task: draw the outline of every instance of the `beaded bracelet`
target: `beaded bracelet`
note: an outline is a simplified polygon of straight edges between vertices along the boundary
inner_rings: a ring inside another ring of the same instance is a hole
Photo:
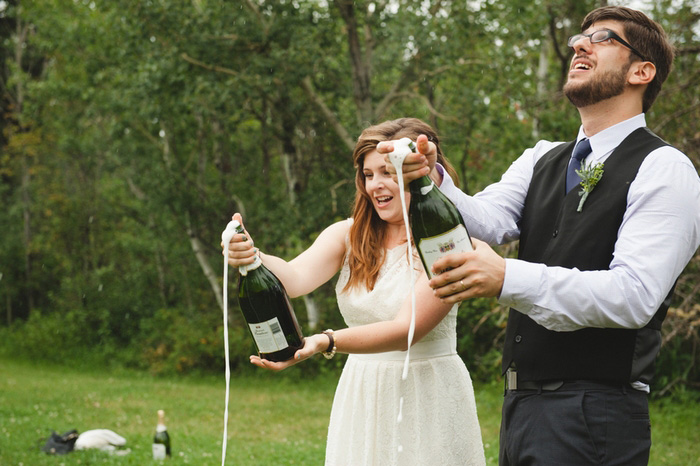
[[[329,337],[329,345],[326,351],[321,352],[326,359],[332,359],[336,353],[336,349],[334,337],[334,332],[332,329],[328,329],[321,332]]]

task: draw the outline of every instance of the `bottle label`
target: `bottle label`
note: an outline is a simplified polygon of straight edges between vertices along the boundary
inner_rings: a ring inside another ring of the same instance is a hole
[[[163,444],[158,444],[154,443],[152,445],[153,459],[159,460],[162,459],[166,459],[166,446]]]
[[[257,254],[256,253],[254,263],[247,265],[241,265],[239,268],[239,273],[244,276],[246,276],[248,272],[256,269],[262,265],[262,261],[259,255]]]
[[[458,224],[455,228],[444,233],[436,236],[421,239],[418,246],[427,268],[426,273],[430,279],[434,276],[431,271],[434,262],[440,258],[448,254],[473,251],[472,245],[466,229],[462,224]]]
[[[426,195],[432,190],[434,186],[434,182],[431,181],[430,185],[421,187],[420,190],[421,194],[424,196]]]
[[[283,333],[278,319],[276,317],[267,321],[253,324],[249,324],[250,329],[259,351],[262,353],[272,353],[286,348],[289,346]]]

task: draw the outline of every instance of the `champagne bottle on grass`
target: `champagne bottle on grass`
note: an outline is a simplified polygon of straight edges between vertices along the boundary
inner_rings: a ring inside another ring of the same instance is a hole
[[[242,312],[258,350],[260,357],[272,361],[284,361],[292,358],[297,350],[303,347],[304,339],[292,306],[284,286],[274,274],[262,264],[260,257],[256,255],[255,262],[249,265],[239,267],[240,276],[239,281],[239,302]],[[234,220],[236,233],[244,233],[241,224]]]
[[[153,458],[157,460],[169,458],[171,455],[171,447],[169,434],[165,425],[164,412],[163,410],[158,410],[158,420],[152,446]]]

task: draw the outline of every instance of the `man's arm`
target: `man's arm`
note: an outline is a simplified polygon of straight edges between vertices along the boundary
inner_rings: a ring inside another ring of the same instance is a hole
[[[518,239],[520,235],[518,224],[528,191],[535,165],[540,158],[559,143],[547,141],[540,141],[532,148],[525,150],[519,158],[514,161],[498,182],[492,184],[472,197],[455,186],[448,174],[444,173],[442,183],[439,188],[455,205],[460,212],[463,218],[471,236],[491,244],[505,244]]]
[[[499,302],[520,311],[548,329],[559,331],[571,331],[588,327],[611,328],[639,328],[647,324],[700,244],[700,181],[694,167],[684,155],[668,146],[648,155],[628,193],[628,205],[615,246],[614,257],[609,270],[591,271],[553,267],[507,258],[500,294],[493,293],[500,283],[495,279],[488,285],[471,282],[472,277],[484,281],[485,267],[466,255],[456,255],[436,262],[433,268],[440,270],[451,265],[454,269],[433,278],[430,283],[438,295],[448,303],[479,296],[499,296]],[[460,281],[467,285],[466,290],[455,293],[462,286]]]

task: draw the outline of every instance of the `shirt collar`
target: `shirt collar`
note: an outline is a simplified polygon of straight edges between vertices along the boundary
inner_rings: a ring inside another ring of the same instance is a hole
[[[629,119],[612,126],[594,135],[590,139],[592,154],[586,159],[594,162],[606,158],[626,137],[638,128],[646,126],[645,115],[641,113]],[[582,126],[580,126],[576,142],[587,137],[584,132]]]

